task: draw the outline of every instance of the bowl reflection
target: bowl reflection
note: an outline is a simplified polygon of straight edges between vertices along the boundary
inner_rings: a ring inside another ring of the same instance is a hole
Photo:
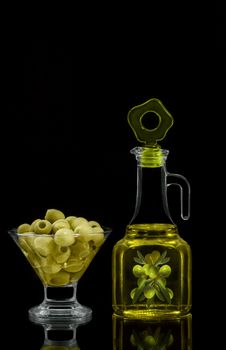
[[[76,337],[77,333],[77,328],[88,323],[89,322],[69,322],[61,321],[48,323],[46,322],[34,322],[30,317],[30,321],[35,324],[43,327],[44,331],[44,339],[43,344],[40,350],[80,350]]]

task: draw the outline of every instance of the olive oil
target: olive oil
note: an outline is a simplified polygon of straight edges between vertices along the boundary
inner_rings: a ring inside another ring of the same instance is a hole
[[[173,124],[173,118],[158,99],[152,99],[141,105],[135,107],[128,113],[128,120],[138,140],[146,144],[142,147],[135,147],[130,152],[135,155],[137,162],[137,186],[135,208],[133,216],[126,228],[125,236],[114,245],[112,255],[112,306],[116,314],[131,318],[170,317],[179,317],[188,313],[191,308],[191,250],[189,244],[182,239],[170,214],[167,195],[168,187],[173,184],[179,186],[181,198],[181,218],[187,220],[190,215],[190,186],[186,178],[182,175],[169,173],[166,168],[166,162],[169,151],[161,148],[156,141],[163,139],[167,131]],[[159,118],[159,126],[152,130],[146,129],[142,122],[143,115],[148,112],[155,112]],[[186,196],[188,200],[186,216],[183,209]]]
[[[113,308],[116,313],[124,316],[131,317],[167,316],[182,315],[188,313],[191,308],[191,250],[189,245],[180,237],[176,226],[172,224],[136,224],[127,226],[125,237],[116,243],[113,249]]]

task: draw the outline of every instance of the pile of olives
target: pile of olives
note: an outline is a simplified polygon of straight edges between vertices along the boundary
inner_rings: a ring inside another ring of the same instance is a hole
[[[104,230],[97,221],[89,221],[83,217],[69,216],[65,217],[64,213],[57,209],[48,209],[43,219],[36,219],[31,224],[25,223],[21,224],[17,229],[18,243],[26,257],[44,284],[50,286],[60,286],[69,285],[78,281],[90,263],[104,241]]]

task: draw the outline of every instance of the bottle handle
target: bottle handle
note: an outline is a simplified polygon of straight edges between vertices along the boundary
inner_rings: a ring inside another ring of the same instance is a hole
[[[191,192],[190,185],[188,181],[183,175],[172,173],[167,173],[167,179],[171,177],[171,178],[175,178],[180,179],[186,184],[187,194],[187,215],[184,214],[184,190],[183,186],[180,183],[176,182],[171,182],[166,184],[167,188],[170,186],[174,185],[179,186],[180,190],[180,202],[181,218],[184,220],[188,220],[190,217],[190,202]]]

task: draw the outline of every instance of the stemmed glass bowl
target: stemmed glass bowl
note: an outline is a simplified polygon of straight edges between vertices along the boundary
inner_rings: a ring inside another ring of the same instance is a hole
[[[42,283],[44,288],[44,299],[42,303],[29,309],[29,318],[34,321],[38,322],[63,320],[68,321],[72,320],[83,321],[89,321],[92,317],[92,309],[79,303],[76,296],[78,282],[111,232],[111,228],[102,227],[94,221],[89,221],[89,226],[79,218],[74,217],[79,223],[73,230],[73,225],[65,227],[61,224],[66,220],[60,219],[50,225],[58,226],[55,230],[55,233],[52,228],[50,233],[40,233],[45,225],[47,220],[39,220],[38,224],[40,228],[39,233],[35,233],[31,230],[32,226],[24,227],[20,230],[14,228],[8,231],[9,234],[22,252],[38,276]]]

